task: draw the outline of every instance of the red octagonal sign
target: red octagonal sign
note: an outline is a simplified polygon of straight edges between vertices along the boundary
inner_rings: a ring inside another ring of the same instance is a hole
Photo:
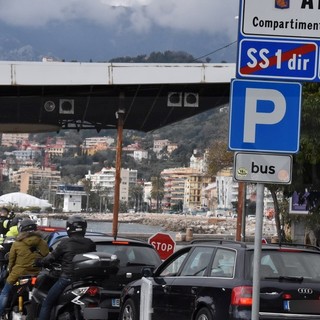
[[[175,248],[175,242],[169,234],[161,233],[157,233],[149,238],[148,242],[155,248],[159,255],[162,260],[166,259],[174,252]]]

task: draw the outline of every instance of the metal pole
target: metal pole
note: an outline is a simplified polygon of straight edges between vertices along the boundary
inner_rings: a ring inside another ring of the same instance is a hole
[[[117,119],[118,117],[117,132],[117,138],[116,161],[115,181],[114,192],[114,197],[113,216],[112,235],[115,239],[117,238],[118,230],[118,224],[119,202],[120,194],[121,172],[121,160],[122,148],[123,130],[124,116],[124,110],[121,109],[120,108],[116,114]]]
[[[263,214],[263,208],[264,188],[264,184],[257,183],[257,187],[256,210],[256,217],[255,234],[254,247],[253,270],[253,298],[252,311],[252,315],[251,320],[259,320],[260,298],[260,274],[261,256],[262,236]]]
[[[241,241],[245,242],[246,240],[246,216],[247,192],[247,185],[248,184],[244,183],[243,204],[242,213],[242,218],[241,225],[242,223],[241,237]]]
[[[243,227],[242,223],[243,207],[244,206],[243,197],[245,183],[243,182],[239,182],[238,185],[238,200],[237,213],[237,217],[236,236],[236,241],[241,241],[241,231]]]

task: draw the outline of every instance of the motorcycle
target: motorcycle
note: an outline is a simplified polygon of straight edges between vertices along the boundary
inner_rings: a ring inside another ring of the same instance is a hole
[[[13,289],[9,297],[8,302],[3,315],[3,319],[14,320],[23,320],[27,319],[27,315],[28,311],[27,308],[29,301],[30,303],[31,292],[36,280],[36,276],[29,275],[25,275],[19,277],[16,283],[13,285]]]
[[[119,268],[119,261],[116,256],[107,253],[95,252],[80,254],[75,256],[73,260],[74,268],[74,278],[72,283],[66,287],[56,303],[51,313],[50,320],[71,320],[108,319],[108,314],[99,306],[100,302],[100,290],[102,289],[99,285],[102,279],[111,276],[117,272]],[[34,320],[38,318],[42,303],[47,295],[49,290],[56,281],[59,276],[61,269],[59,264],[54,263],[49,268],[45,268],[38,276],[32,291],[31,298],[31,305],[28,309],[27,320]]]

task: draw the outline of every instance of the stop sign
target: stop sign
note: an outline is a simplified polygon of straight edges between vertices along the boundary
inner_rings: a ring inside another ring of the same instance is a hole
[[[156,233],[156,234],[150,237],[148,241],[156,250],[158,253],[161,259],[164,260],[166,259],[174,252],[175,248],[175,242],[169,234],[161,233]]]

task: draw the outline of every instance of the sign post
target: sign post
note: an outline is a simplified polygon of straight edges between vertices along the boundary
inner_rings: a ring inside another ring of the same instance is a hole
[[[149,238],[148,243],[152,245],[155,248],[159,255],[162,260],[168,259],[167,258],[171,255],[172,255],[175,249],[175,242],[169,234],[161,233],[157,233]]]
[[[237,68],[236,79],[231,88],[229,150],[240,151],[291,154],[298,152],[300,136],[301,88],[291,91],[285,82],[257,82],[241,84],[236,82],[242,78],[266,80],[280,80],[320,82],[320,64],[318,56],[319,46],[319,7],[313,5],[313,1],[267,0],[240,0]],[[253,265],[253,301],[251,319],[259,320],[260,298],[260,271],[264,186],[263,182],[282,183],[291,184],[291,161],[285,158],[272,159],[268,156],[240,154],[238,160],[239,167],[235,169],[235,178],[244,181],[257,181],[257,192],[255,242]]]

